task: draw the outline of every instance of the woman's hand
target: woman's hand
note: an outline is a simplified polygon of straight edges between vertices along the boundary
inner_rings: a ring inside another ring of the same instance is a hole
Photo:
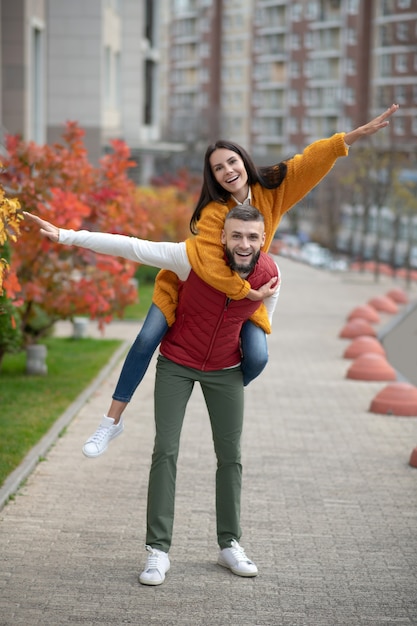
[[[262,301],[267,298],[274,294],[278,288],[280,283],[278,276],[271,279],[257,290],[251,289],[246,297],[250,300],[255,301]]]
[[[24,211],[25,218],[28,218],[40,227],[40,233],[54,242],[59,242],[59,228],[48,222],[42,219],[37,216]]]
[[[394,104],[383,113],[364,125],[359,127],[356,129],[345,134],[344,139],[347,145],[351,145],[360,138],[374,134],[383,128],[389,125],[389,119],[399,108],[399,104]]]

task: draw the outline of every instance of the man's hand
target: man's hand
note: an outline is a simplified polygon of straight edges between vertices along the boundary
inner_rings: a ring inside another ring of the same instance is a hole
[[[274,294],[278,288],[280,283],[278,276],[271,279],[257,290],[251,289],[246,297],[250,300],[255,301],[262,301],[267,298]]]
[[[394,104],[383,113],[364,125],[359,127],[356,129],[345,134],[344,139],[347,145],[351,145],[360,138],[375,134],[375,133],[389,125],[389,119],[399,108],[399,104]]]
[[[42,219],[37,216],[24,211],[24,216],[39,226],[41,235],[45,236],[54,242],[59,242],[59,229],[55,226],[47,221]]]

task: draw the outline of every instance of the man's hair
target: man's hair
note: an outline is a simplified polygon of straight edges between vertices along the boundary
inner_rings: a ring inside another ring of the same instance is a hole
[[[264,222],[264,216],[256,208],[251,205],[246,204],[234,206],[228,213],[225,218],[225,221],[232,219],[236,219],[244,221]]]

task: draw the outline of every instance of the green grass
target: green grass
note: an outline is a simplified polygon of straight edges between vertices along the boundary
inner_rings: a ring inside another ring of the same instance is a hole
[[[37,443],[66,409],[91,382],[109,360],[121,342],[117,340],[110,340],[59,338],[50,337],[44,341],[48,348],[47,360],[48,372],[47,376],[29,376],[25,375],[26,359],[25,353],[5,355],[0,370],[0,486],[7,477],[20,463],[33,446]],[[140,321],[145,318],[152,299],[153,287],[152,276],[139,275],[140,285],[138,303],[127,307],[123,319]]]
[[[29,376],[25,374],[26,360],[26,353],[9,354],[4,357],[0,371],[0,485],[20,463],[24,457],[75,399],[91,382],[109,360],[121,342],[117,340],[110,340],[59,338],[50,337],[44,341],[48,349],[47,364],[49,373],[45,376]]]

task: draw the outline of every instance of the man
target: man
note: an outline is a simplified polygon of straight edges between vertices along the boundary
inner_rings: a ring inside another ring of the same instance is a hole
[[[176,469],[181,431],[186,407],[196,381],[200,383],[209,413],[217,462],[216,481],[216,502],[217,538],[220,550],[218,564],[228,568],[236,575],[249,577],[258,575],[257,567],[246,555],[239,543],[241,535],[240,520],[241,479],[242,473],[240,445],[243,422],[243,384],[240,366],[239,336],[242,325],[261,304],[248,299],[232,300],[200,279],[190,267],[186,268],[181,244],[158,244],[115,235],[60,230],[35,216],[29,216],[41,227],[41,233],[56,241],[75,244],[173,270],[181,280],[176,320],[162,340],[158,357],[155,387],[155,419],[156,431],[148,489],[146,548],[148,552],[147,564],[138,579],[144,585],[160,585],[170,567],[168,554],[171,544],[174,515]],[[258,289],[273,278],[279,279],[276,263],[261,251],[265,238],[263,215],[250,205],[238,205],[227,213],[221,237],[227,261],[231,269],[250,282],[253,289]],[[160,249],[164,245],[167,259],[161,261]]]

